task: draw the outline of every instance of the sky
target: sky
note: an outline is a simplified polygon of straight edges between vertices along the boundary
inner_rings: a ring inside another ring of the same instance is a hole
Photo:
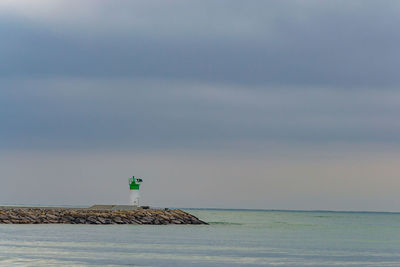
[[[398,31],[400,2],[359,0],[347,1],[217,1],[39,0],[1,0],[0,9],[0,204],[84,205],[99,204],[127,204],[129,200],[128,178],[133,175],[143,177],[141,204],[167,207],[399,211],[400,107],[400,35]]]

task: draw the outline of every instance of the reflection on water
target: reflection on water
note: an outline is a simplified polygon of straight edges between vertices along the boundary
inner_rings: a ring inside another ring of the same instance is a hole
[[[164,225],[160,226],[144,225],[0,225],[0,265],[5,266],[72,266],[104,265],[113,266],[184,266],[196,264],[200,266],[269,265],[292,266],[400,266],[400,214],[388,213],[292,212],[286,211],[200,210],[189,210],[193,214],[206,221],[211,225]]]

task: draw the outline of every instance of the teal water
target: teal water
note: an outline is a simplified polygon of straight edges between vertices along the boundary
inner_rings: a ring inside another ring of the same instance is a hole
[[[116,266],[184,266],[192,265],[205,266],[266,266],[400,266],[400,213],[326,212],[270,211],[227,210],[186,210],[211,224],[209,225],[169,225],[163,226],[113,225],[0,225],[0,266],[97,266],[101,265]]]

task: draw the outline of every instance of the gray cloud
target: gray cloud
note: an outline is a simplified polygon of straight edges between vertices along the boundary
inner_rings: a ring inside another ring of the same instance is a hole
[[[133,174],[146,177],[144,201],[152,205],[166,206],[328,209],[398,210],[398,148],[400,144],[400,94],[399,55],[400,36],[398,32],[400,5],[398,1],[190,1],[175,1],[37,0],[2,0],[0,4],[0,203],[83,204],[125,202],[126,177]],[[176,190],[177,183],[186,190]]]
[[[47,76],[51,75],[72,76],[118,77],[192,80],[199,82],[213,82],[226,83],[353,87],[395,87],[399,85],[398,71],[400,59],[397,51],[400,41],[397,31],[399,6],[397,2],[385,1],[378,5],[373,1],[363,1],[324,3],[317,1],[284,3],[284,2],[263,1],[246,4],[234,1],[224,2],[177,2],[167,5],[157,2],[144,3],[122,1],[118,4],[101,1],[90,2],[74,15],[74,4],[69,5],[62,1],[64,9],[56,9],[23,17],[24,9],[1,18],[0,32],[3,37],[0,53],[3,62],[0,71],[0,76]]]
[[[133,80],[53,79],[44,80],[9,81],[1,84],[3,89],[0,94],[2,128],[7,130],[0,132],[3,148],[18,147],[77,148],[114,147],[120,149],[204,147],[233,146],[238,142],[304,142],[312,143],[335,142],[399,142],[400,125],[398,121],[400,93],[396,91],[362,90],[345,91],[325,90],[321,88],[282,88],[278,89],[268,88],[264,90],[214,84],[201,84],[172,81],[141,81]]]

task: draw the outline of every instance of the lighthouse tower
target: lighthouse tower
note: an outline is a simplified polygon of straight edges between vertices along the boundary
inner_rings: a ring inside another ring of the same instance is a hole
[[[140,178],[135,178],[133,175],[130,179],[129,177],[130,195],[130,204],[134,206],[139,206],[139,200],[140,196],[139,191],[140,184],[142,183],[142,179]]]

